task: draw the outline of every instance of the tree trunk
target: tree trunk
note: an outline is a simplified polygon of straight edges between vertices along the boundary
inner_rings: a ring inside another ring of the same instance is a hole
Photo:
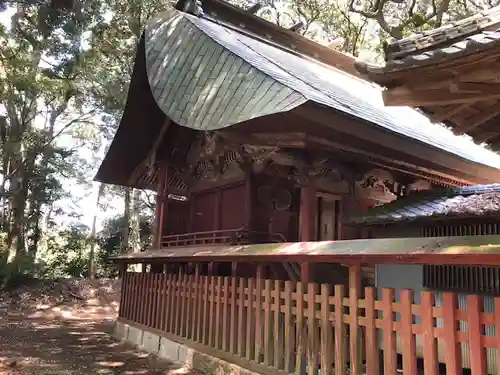
[[[89,272],[88,274],[90,279],[96,279],[96,261],[95,257],[96,235],[96,226],[97,218],[100,208],[100,203],[101,199],[104,194],[105,185],[102,183],[98,186],[97,196],[95,209],[90,236],[90,241],[89,264]]]
[[[140,226],[140,197],[141,191],[135,188],[133,191],[130,215],[130,236],[129,238],[130,242],[129,244],[132,251],[141,251]]]
[[[121,252],[128,252],[130,248],[130,229],[131,225],[130,221],[131,215],[131,204],[133,189],[129,187],[125,188],[124,205],[123,224],[122,231],[122,235]]]

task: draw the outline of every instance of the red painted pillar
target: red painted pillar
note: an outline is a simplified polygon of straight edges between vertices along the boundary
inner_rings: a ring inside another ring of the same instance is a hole
[[[157,193],[155,215],[155,231],[153,239],[153,249],[160,249],[161,245],[161,241],[163,228],[163,225],[167,207],[167,191],[166,187],[167,175],[167,170],[168,166],[166,164],[159,167],[157,179]]]
[[[300,240],[303,242],[313,241],[317,240],[316,235],[317,207],[316,192],[316,188],[312,184],[301,189],[300,221],[301,225],[300,230]]]

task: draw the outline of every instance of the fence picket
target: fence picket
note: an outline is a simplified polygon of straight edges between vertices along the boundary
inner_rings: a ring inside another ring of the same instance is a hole
[[[330,304],[329,299],[331,292],[331,287],[326,284],[321,284],[321,304],[320,308],[321,314],[321,347],[320,351],[321,359],[320,361],[321,365],[321,371],[322,375],[331,375],[332,369],[332,354],[333,350],[332,339],[332,325],[330,321]]]
[[[334,311],[335,323],[335,375],[344,375],[347,373],[346,354],[346,331],[345,326],[343,321],[344,313],[343,303],[344,293],[344,285],[335,285],[335,293],[334,297],[335,303]]]
[[[230,328],[228,324],[229,305],[229,278],[224,276],[223,283],[223,302],[222,311],[223,309],[222,316],[222,350],[228,352],[228,340],[229,334],[228,329]]]
[[[222,292],[222,281],[223,283],[222,277],[216,277],[216,290],[215,301],[216,305],[215,326],[215,348],[220,349],[221,341],[221,321],[222,299],[223,301]]]
[[[307,322],[307,369],[308,375],[317,375],[317,352],[318,354],[317,335],[318,329],[316,319],[316,305],[315,300],[318,293],[318,288],[317,284],[311,283],[308,284],[307,299],[307,309],[308,313]]]
[[[185,326],[184,327],[183,337],[190,339],[191,334],[192,320],[192,314],[194,290],[194,278],[193,280],[194,275],[187,275],[187,285],[185,290],[186,296]]]
[[[455,375],[462,372],[462,364],[461,347],[457,335],[458,328],[457,315],[457,299],[455,294],[450,292],[445,292],[443,295],[443,314],[444,330],[445,352],[446,374],[449,375]]]
[[[210,285],[209,290],[209,302],[210,306],[209,310],[209,314],[208,345],[213,348],[214,342],[215,337],[214,333],[215,327],[214,320],[216,296],[216,280],[214,276],[209,276],[209,281]]]
[[[375,296],[376,290],[368,286],[365,290],[365,309],[366,325],[365,329],[366,335],[366,375],[379,375],[379,342],[376,325],[377,314],[375,308]]]
[[[483,346],[481,337],[482,331],[481,317],[482,309],[482,298],[478,295],[467,295],[467,309],[469,342],[471,365],[471,375],[481,375],[486,374],[486,356],[485,349]]]
[[[433,293],[428,291],[421,291],[421,303],[420,303],[422,335],[423,345],[424,375],[438,375],[438,356],[436,339],[434,335],[434,322],[432,310],[434,303]]]
[[[236,314],[237,308],[236,301],[237,303],[237,278],[231,278],[230,293],[231,296],[230,301],[230,312],[229,310],[230,317],[230,321],[229,344],[229,352],[236,355],[236,341],[234,336],[241,335],[241,331],[236,332],[236,322],[237,318]],[[240,318],[241,320],[241,315]]]
[[[394,319],[393,314],[393,309],[392,305],[394,300],[394,290],[389,288],[383,288],[382,291],[383,315],[383,344],[384,366],[384,375],[397,375],[397,356],[395,332],[393,330]]]
[[[261,307],[262,305],[262,295],[263,291],[262,282],[263,281],[262,277],[257,277],[256,282],[255,309],[253,309],[255,316],[255,334],[254,359],[257,363],[261,363],[262,339],[263,328]]]
[[[167,281],[167,290],[168,294],[167,299],[167,330],[169,333],[173,333],[174,325],[174,316],[175,312],[174,310],[175,286],[174,284],[176,276],[172,274],[168,274]]]
[[[167,276],[164,272],[161,276],[161,307],[159,312],[160,314],[160,330],[165,331],[166,329],[167,317],[166,313],[167,309],[167,296],[168,298],[167,289]]]
[[[247,316],[245,306],[245,302],[246,298],[245,293],[245,279],[239,277],[238,294],[238,332],[239,334],[237,338],[237,347],[238,353],[240,357],[245,357],[245,339],[247,332]]]
[[[412,306],[413,302],[413,291],[408,289],[400,291],[401,321],[402,354],[403,356],[403,373],[406,375],[417,375],[416,343],[412,330],[413,322]]]
[[[253,306],[254,296],[253,292],[254,284],[254,279],[248,279],[248,285],[247,289],[246,298],[248,305],[246,309],[247,313],[247,320],[246,343],[246,358],[249,360],[253,359],[253,349],[254,349],[253,345],[255,341],[252,339],[255,327],[254,328],[255,316]]]
[[[303,286],[302,282],[298,282],[296,286],[296,341],[297,345],[295,374],[300,375],[305,373],[305,354],[304,315],[304,299]]]
[[[178,322],[178,328],[176,334],[181,337],[184,337],[184,331],[186,323],[185,319],[186,315],[187,292],[186,291],[188,283],[187,284],[188,279],[188,275],[183,272],[181,277],[179,286],[180,294],[180,314],[178,317],[179,321]]]
[[[283,369],[283,335],[284,337],[283,327],[281,323],[282,319],[281,318],[281,286],[282,284],[280,280],[275,280],[273,293],[274,299],[273,317],[274,317],[273,325],[274,331],[274,343],[273,347],[274,353],[273,366],[278,369]]]
[[[359,291],[357,286],[349,287],[349,332],[350,374],[359,374],[361,369],[360,327],[358,322],[359,308],[358,304],[359,300]]]
[[[272,350],[271,332],[271,280],[266,278],[264,289],[264,302],[263,306],[264,318],[263,341],[264,359],[264,364],[270,367],[271,363],[271,358],[273,357]]]
[[[202,333],[202,341],[200,341],[204,344],[209,344],[209,325],[208,321],[209,315],[209,302],[210,296],[209,294],[211,289],[210,286],[210,277],[205,276],[203,277],[204,281],[203,306],[203,326],[201,327]]]
[[[286,373],[290,373],[294,370],[293,365],[293,353],[295,348],[294,341],[294,337],[292,318],[292,281],[285,281],[284,294],[284,334],[285,338],[284,343],[284,369]]]
[[[497,375],[500,375],[500,337],[499,339],[500,333],[500,297],[495,297],[494,302],[494,312],[495,310],[494,318],[495,322],[496,354],[497,371]]]

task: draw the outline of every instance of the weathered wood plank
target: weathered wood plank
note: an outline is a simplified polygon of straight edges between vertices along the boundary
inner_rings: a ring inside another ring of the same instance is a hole
[[[271,366],[271,360],[273,356],[272,351],[273,342],[271,339],[271,280],[267,278],[264,282],[264,301],[263,305],[264,319],[263,342],[264,360],[264,365]]]
[[[413,291],[408,289],[400,291],[401,326],[401,334],[403,350],[402,352],[403,356],[403,373],[410,375],[417,375],[416,341],[412,331],[413,319],[413,315],[411,310],[413,302]]]
[[[283,341],[284,335],[281,316],[281,298],[282,282],[279,280],[275,280],[274,285],[273,295],[274,299],[273,316],[274,317],[273,324],[273,335],[274,343],[273,348],[274,354],[273,365],[275,368],[282,369],[283,367]]]
[[[366,333],[366,375],[379,375],[379,342],[376,325],[377,314],[375,308],[375,300],[376,290],[368,286],[365,290],[365,311],[366,325],[365,329]]]
[[[331,293],[331,289],[330,285],[322,284],[321,287],[321,305],[320,309],[321,313],[321,348],[320,352],[321,356],[321,371],[322,375],[331,375],[332,371],[332,365],[333,359],[332,354],[334,350],[333,346],[332,337],[332,325],[330,321],[330,304],[329,300]]]
[[[302,282],[298,282],[296,285],[296,337],[297,337],[296,341],[297,345],[296,360],[295,375],[301,375],[305,373],[305,355],[304,318],[304,288]]]
[[[467,295],[467,317],[469,338],[469,342],[471,365],[471,375],[482,375],[487,373],[486,368],[486,353],[481,339],[482,331],[481,317],[482,309],[482,298],[478,295]]]
[[[346,352],[346,331],[343,319],[344,315],[343,301],[344,297],[344,285],[335,285],[335,293],[334,297],[335,303],[334,311],[335,323],[335,375],[344,375],[347,373]]]
[[[397,356],[395,332],[393,330],[393,312],[394,290],[389,288],[383,288],[382,291],[383,317],[383,342],[384,364],[384,375],[397,375]]]
[[[443,295],[443,316],[444,328],[445,354],[446,371],[448,375],[455,375],[462,372],[462,362],[461,347],[458,341],[457,333],[458,329],[457,314],[457,302],[455,293],[446,292]]]
[[[292,291],[293,283],[290,281],[285,281],[284,294],[284,328],[285,332],[284,339],[284,368],[285,372],[290,373],[294,370],[293,361],[293,355],[295,348],[294,341],[294,334],[292,318]]]

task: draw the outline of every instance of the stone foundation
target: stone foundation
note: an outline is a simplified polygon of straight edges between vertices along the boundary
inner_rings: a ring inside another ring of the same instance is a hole
[[[173,371],[175,373],[184,373],[193,370],[205,375],[260,375],[260,374],[249,370],[234,364],[206,354],[179,343],[158,335],[145,329],[140,329],[134,326],[117,320],[113,334],[116,339],[129,343],[142,350],[156,355],[161,358],[168,360],[180,366],[181,369]]]

